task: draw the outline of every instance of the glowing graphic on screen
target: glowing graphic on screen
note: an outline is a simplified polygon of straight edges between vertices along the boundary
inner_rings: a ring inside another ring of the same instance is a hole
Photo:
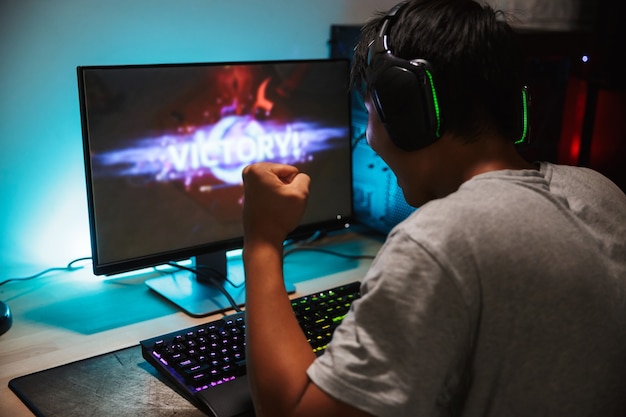
[[[155,138],[140,139],[129,148],[109,151],[95,156],[95,161],[101,168],[112,167],[105,175],[134,176],[151,176],[153,180],[162,182],[183,179],[188,186],[193,178],[212,175],[227,184],[239,184],[241,180],[241,170],[247,165],[254,162],[267,161],[295,164],[313,160],[316,153],[330,147],[334,138],[344,137],[349,134],[346,128],[323,127],[313,123],[299,122],[283,125],[269,121],[261,122],[249,116],[227,116],[212,126],[203,126],[190,133],[170,134]]]

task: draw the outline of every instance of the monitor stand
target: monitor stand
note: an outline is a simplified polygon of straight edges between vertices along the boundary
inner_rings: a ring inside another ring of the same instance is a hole
[[[146,285],[151,289],[176,305],[190,316],[201,317],[233,309],[232,302],[241,307],[245,304],[245,284],[234,284],[225,278],[227,274],[227,262],[226,251],[217,251],[211,253],[195,257],[193,267],[200,272],[199,274],[186,270],[176,271],[162,277],[152,278],[145,281]],[[289,283],[285,283],[288,294],[295,292],[295,287]],[[217,284],[221,285],[226,293],[231,297],[232,303],[219,288]]]

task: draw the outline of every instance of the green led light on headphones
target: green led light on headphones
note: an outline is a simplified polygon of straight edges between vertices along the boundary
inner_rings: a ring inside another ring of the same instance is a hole
[[[434,107],[437,121],[436,136],[438,139],[441,135],[441,127],[440,112],[438,100],[436,91],[434,86],[432,74],[429,70],[425,69],[425,72],[428,77],[431,88],[433,100]]]
[[[525,141],[528,134],[528,101],[527,92],[525,88],[522,91],[522,133],[520,138],[516,142],[515,140],[515,144],[519,144]]]

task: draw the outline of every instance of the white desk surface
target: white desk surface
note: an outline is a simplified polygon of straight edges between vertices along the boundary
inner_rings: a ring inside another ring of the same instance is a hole
[[[143,275],[103,279],[92,274],[90,263],[85,268],[71,272],[54,272],[32,280],[8,283],[0,287],[0,298],[10,306],[13,314],[13,327],[0,338],[0,416],[14,417],[34,415],[8,387],[10,379],[139,344],[142,340],[221,317],[222,313],[200,318],[194,318],[182,312],[144,285],[145,280],[154,276],[155,272],[147,272]],[[296,292],[293,297],[308,294],[362,278],[371,263],[370,259],[348,259],[318,252],[296,252],[285,259],[285,278],[295,284]],[[314,245],[349,255],[375,255],[382,242],[381,237],[364,235],[349,231],[325,238]],[[240,263],[235,260],[234,273],[243,276]],[[1,281],[11,277],[0,277]]]

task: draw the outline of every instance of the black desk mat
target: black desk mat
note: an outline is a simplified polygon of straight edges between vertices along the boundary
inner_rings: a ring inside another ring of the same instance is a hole
[[[72,417],[97,416],[135,417],[150,416],[205,417],[205,414],[177,392],[175,388],[150,365],[143,359],[139,345],[12,379],[9,383],[9,387],[36,416],[47,417]]]

